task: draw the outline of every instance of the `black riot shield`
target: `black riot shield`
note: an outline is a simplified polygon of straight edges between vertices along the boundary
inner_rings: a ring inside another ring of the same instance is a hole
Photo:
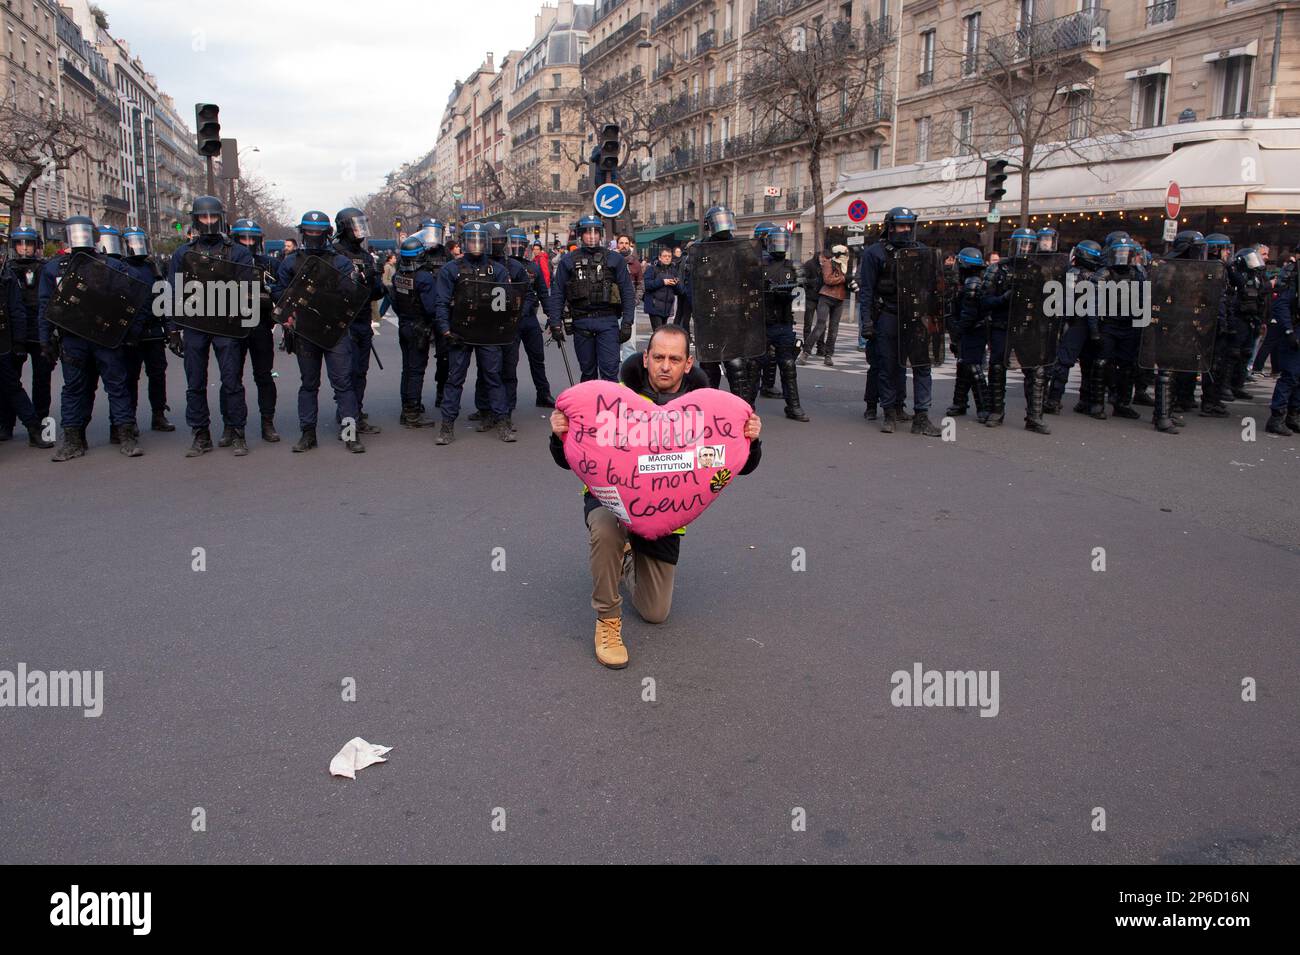
[[[1031,255],[1014,260],[1012,264],[1007,340],[1009,350],[1022,368],[1037,368],[1053,364],[1056,360],[1058,343],[1065,319],[1063,308],[1055,308],[1056,315],[1049,316],[1045,307],[1048,297],[1049,282],[1062,283],[1069,264],[1069,256],[1061,253]],[[1057,299],[1063,306],[1063,301],[1058,294]]]
[[[1212,361],[1219,307],[1224,291],[1226,277],[1223,262],[1174,259],[1165,259],[1149,269],[1151,315],[1149,324],[1142,329],[1139,357],[1140,367],[1170,371],[1207,372]]]
[[[252,264],[240,264],[224,258],[205,255],[191,249],[182,258],[181,270],[176,279],[179,284],[184,279],[181,290],[183,298],[182,307],[177,309],[173,319],[177,325],[204,333],[244,339],[259,322],[253,322],[249,311],[255,296],[248,293],[249,286],[240,284],[253,282],[257,276]],[[202,294],[201,306],[195,310],[191,304],[197,294]],[[185,314],[196,310],[200,314]]]
[[[922,247],[898,249],[895,253],[897,270],[897,308],[900,364],[910,364],[917,368],[932,365],[932,334],[942,331],[943,275],[941,250]]]
[[[298,267],[292,280],[283,293],[274,311],[275,321],[282,323],[292,321],[294,331],[305,340],[327,351],[335,347],[345,333],[363,303],[369,300],[369,289],[355,282],[351,267],[346,271],[337,270],[326,257],[300,254]]]
[[[61,278],[58,287],[46,306],[45,317],[49,322],[62,330],[102,347],[115,348],[121,344],[136,315],[152,298],[152,287],[127,272],[110,267],[109,260],[78,252],[73,256]]]
[[[705,241],[692,247],[690,268],[696,361],[715,362],[762,356],[766,351],[763,292],[764,269],[751,238],[720,241]]]
[[[450,331],[468,345],[508,345],[515,341],[526,295],[531,287],[529,282],[500,282],[464,273],[458,278],[451,308]]]

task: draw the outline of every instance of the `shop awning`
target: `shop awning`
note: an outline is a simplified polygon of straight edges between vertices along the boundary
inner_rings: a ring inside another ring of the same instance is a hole
[[[658,242],[692,239],[696,238],[698,233],[698,223],[683,223],[638,231],[635,235],[635,242],[638,246]]]

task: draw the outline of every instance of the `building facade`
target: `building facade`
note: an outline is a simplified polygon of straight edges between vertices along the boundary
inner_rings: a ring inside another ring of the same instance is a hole
[[[55,115],[60,107],[59,80],[60,74],[58,8],[48,0],[19,0],[0,5],[0,98],[29,115]],[[55,240],[61,235],[67,200],[64,178],[55,173],[38,176],[29,190],[20,217],[23,224],[32,225],[48,239]]]

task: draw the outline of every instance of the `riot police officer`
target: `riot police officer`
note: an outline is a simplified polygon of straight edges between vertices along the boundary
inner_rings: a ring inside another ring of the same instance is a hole
[[[292,327],[286,323],[286,350],[296,354],[300,373],[300,386],[298,396],[298,413],[301,437],[291,450],[297,453],[304,453],[317,447],[318,397],[323,362],[334,393],[336,416],[342,426],[339,437],[349,452],[362,453],[366,450],[359,436],[359,408],[353,388],[354,381],[352,352],[355,345],[350,334],[344,333],[331,348],[325,349],[294,333]],[[316,209],[303,214],[298,227],[300,246],[281,260],[272,292],[278,303],[282,301],[298,271],[309,258],[321,258],[343,275],[354,276],[355,268],[352,260],[334,250],[329,241],[334,230],[327,215]]]
[[[1059,234],[1057,230],[1051,227],[1043,227],[1038,230],[1036,234],[1036,252],[1039,254],[1053,254],[1058,252],[1059,248]]]
[[[476,294],[490,285],[500,285],[510,282],[506,267],[490,258],[490,232],[483,223],[467,223],[462,231],[463,257],[445,265],[438,273],[435,284],[435,323],[437,333],[445,337],[449,344],[449,373],[441,407],[443,420],[435,444],[448,446],[454,439],[454,424],[459,414],[461,399],[471,356],[476,360],[478,376],[485,378],[490,412],[502,442],[515,442],[506,393],[501,378],[502,348],[497,345],[477,345],[464,342],[452,329],[453,313],[468,311]]]
[[[38,323],[42,350],[51,363],[57,354],[62,361],[64,382],[60,402],[64,439],[51,460],[61,462],[84,455],[87,449],[85,433],[94,392],[94,375],[103,381],[110,408],[110,422],[119,439],[121,453],[129,458],[141,455],[127,380],[127,366],[122,347],[110,348],[94,344],[82,336],[54,328],[47,315],[49,303],[75,257],[84,256],[100,259],[111,270],[129,274],[123,262],[100,253],[97,247],[98,231],[92,220],[84,216],[71,216],[65,222],[67,250],[44,265],[41,272],[38,295]]]
[[[1244,388],[1247,371],[1255,340],[1269,310],[1271,291],[1265,271],[1266,264],[1257,247],[1250,246],[1236,252],[1228,265],[1227,322],[1216,342],[1216,359],[1215,382],[1220,390],[1220,402],[1226,402],[1253,397]]]
[[[231,447],[236,457],[248,454],[245,433],[247,406],[243,379],[244,345],[239,338],[185,328],[183,336],[174,316],[168,318],[169,346],[174,353],[183,357],[187,384],[186,421],[194,437],[186,457],[196,457],[213,450],[207,392],[209,349],[216,356],[221,382],[220,409],[224,425],[220,447]],[[176,249],[169,266],[168,283],[174,290],[178,281],[185,282],[186,258],[190,254],[232,262],[236,272],[251,281],[255,264],[252,255],[244,246],[234,243],[227,234],[224,204],[216,196],[199,196],[192,201],[191,216],[194,238]]]
[[[905,418],[902,409],[905,400],[906,368],[901,360],[899,319],[897,313],[897,303],[900,286],[897,263],[899,250],[926,248],[916,240],[916,213],[908,207],[893,207],[884,216],[881,239],[866,249],[862,256],[859,271],[859,319],[861,336],[874,344],[874,355],[879,368],[879,399],[885,415],[880,428],[882,433],[893,433],[897,422]],[[942,434],[930,421],[928,414],[932,393],[932,377],[929,365],[913,366],[914,410],[911,433],[934,437]]]
[[[416,428],[431,426],[434,422],[424,418],[421,410],[425,373],[427,368],[435,314],[434,275],[424,240],[417,234],[404,239],[399,248],[397,269],[392,280],[392,302],[398,317],[398,337],[402,360],[400,383],[401,413],[400,422],[403,427]]]
[[[21,358],[26,355],[31,337],[28,329],[29,323],[35,324],[34,316],[29,318],[25,303],[24,284],[19,272],[9,267],[7,258],[9,237],[0,226],[0,399],[6,413],[21,421],[28,432],[28,445],[38,448],[50,448],[54,444],[41,438],[43,418],[37,415],[31,401],[21,383]],[[9,429],[8,441],[12,436],[12,423]]]
[[[1105,406],[1108,391],[1114,417],[1137,420],[1141,415],[1131,406],[1141,333],[1140,328],[1134,326],[1132,314],[1100,316],[1101,339],[1099,356],[1093,365],[1090,396],[1093,417],[1103,421],[1107,417]],[[1108,282],[1139,283],[1138,288],[1146,287],[1146,270],[1139,262],[1141,249],[1127,237],[1118,237],[1105,248],[1105,263],[1095,276],[1099,284]]]
[[[525,258],[529,247],[527,234],[522,227],[512,227],[507,232],[507,249],[510,259],[521,264],[528,274],[532,287],[531,307],[526,302],[524,315],[520,319],[519,340],[516,351],[516,361],[512,362],[507,357],[503,371],[503,381],[506,387],[511,411],[515,409],[517,396],[517,357],[518,345],[521,345],[526,356],[535,390],[535,406],[552,409],[555,405],[545,367],[544,337],[538,315],[538,306],[546,300],[549,292],[538,264]]]
[[[42,247],[37,231],[30,227],[19,227],[10,234],[8,266],[20,290],[26,317],[24,338],[14,337],[12,354],[0,360],[12,363],[19,382],[26,359],[31,358],[31,381],[30,400],[37,418],[42,421],[49,416],[51,404],[51,381],[53,366],[41,351],[37,318],[40,273],[45,261],[41,254]],[[9,440],[12,436],[17,415],[16,409],[10,405],[4,395],[0,395],[0,441]]]
[[[986,425],[993,428],[1002,425],[1005,419],[1006,378],[1008,354],[1008,333],[1012,287],[1012,269],[1015,261],[1027,259],[1037,248],[1037,234],[1032,230],[1022,227],[1014,230],[1009,240],[1009,258],[988,267],[984,280],[984,294],[983,307],[987,315],[989,324],[988,419]]]
[[[620,344],[631,339],[635,313],[635,289],[623,255],[605,248],[603,219],[588,213],[577,222],[579,247],[561,257],[552,280],[546,311],[553,337],[558,329],[562,335],[564,310],[567,306],[573,318],[574,347],[579,361],[582,381],[597,379],[616,381],[620,363]]]
[[[458,231],[455,223],[443,223],[435,218],[427,218],[421,221],[421,227],[417,235],[424,242],[426,267],[433,279],[443,266],[460,254],[452,255],[453,237]],[[435,407],[440,407],[448,374],[448,343],[446,338],[435,333],[431,325],[431,333],[435,362]],[[426,411],[421,399],[419,410],[422,415]]]
[[[778,363],[773,345],[769,342],[768,352],[758,360],[761,374],[760,381],[759,396],[769,398],[781,397],[783,393],[775,391],[775,386]],[[770,220],[764,220],[754,227],[752,237],[762,250],[760,256],[765,267],[774,261],[765,244],[765,237],[778,226]],[[796,269],[797,275],[800,270]]]
[[[720,385],[724,369],[729,389],[753,407],[757,399],[760,379],[758,364],[756,358],[733,358],[723,362],[700,362],[700,366],[708,379],[710,387],[716,388]],[[704,243],[730,241],[734,237],[735,219],[730,209],[721,205],[714,205],[706,211],[704,219],[707,236]],[[694,295],[696,287],[693,274],[688,274],[685,280],[686,297],[691,304],[689,310],[693,317],[697,310]],[[695,248],[692,252],[692,263],[699,250]]]
[[[955,259],[957,274],[957,292],[952,301],[949,328],[954,350],[958,359],[953,401],[945,414],[955,417],[965,416],[968,409],[968,396],[973,393],[977,419],[981,424],[988,421],[988,386],[984,370],[984,355],[988,339],[987,317],[982,309],[985,263],[980,249],[967,247],[960,250]]]
[[[1282,272],[1276,296],[1271,304],[1270,319],[1280,331],[1274,355],[1274,362],[1279,374],[1270,404],[1270,416],[1265,428],[1266,432],[1286,437],[1300,432],[1300,336],[1300,275],[1295,268],[1288,268]]]
[[[176,427],[166,418],[167,404],[166,374],[167,370],[166,333],[165,321],[153,309],[154,296],[150,296],[139,317],[139,333],[135,339],[128,337],[125,351],[127,374],[133,418],[138,410],[139,385],[142,371],[148,376],[148,396],[152,414],[151,427],[153,431],[174,432]],[[122,238],[125,264],[139,280],[153,288],[163,278],[151,255],[148,236],[141,228],[132,227],[123,231]]]
[[[521,257],[517,258],[509,254],[509,236],[505,228],[498,222],[493,221],[486,224],[489,231],[490,257],[506,269],[510,281],[527,288],[514,342],[501,346],[501,381],[506,393],[511,420],[517,403],[518,365],[523,326],[530,317],[541,341],[540,327],[536,327],[536,314],[539,290],[543,300],[548,293],[538,271],[536,275],[527,268]],[[478,422],[476,431],[485,432],[493,428],[493,420],[485,375],[476,377],[475,394],[476,411],[468,418]],[[522,242],[521,250],[527,248],[526,236]]]
[[[1076,360],[1080,363],[1079,400],[1073,408],[1076,413],[1091,414],[1091,370],[1101,339],[1099,320],[1094,309],[1092,314],[1084,316],[1071,315],[1058,343],[1056,363],[1052,371],[1044,411],[1050,414],[1059,414],[1070,371]],[[1082,283],[1093,283],[1096,271],[1103,265],[1103,251],[1100,244],[1092,240],[1082,240],[1072,249],[1071,266],[1067,271],[1065,287],[1068,295]]]
[[[1157,431],[1177,434],[1185,422],[1178,412],[1185,409],[1180,407],[1179,396],[1186,396],[1189,401],[1195,389],[1196,371],[1172,372],[1157,368],[1154,379],[1156,391],[1153,401],[1153,422]],[[1204,235],[1197,230],[1182,230],[1177,233],[1170,246],[1169,252],[1161,260],[1184,260],[1207,261],[1207,247]],[[1157,268],[1161,261],[1154,263]]]
[[[382,276],[365,244],[371,233],[367,216],[359,209],[350,207],[339,211],[335,218],[336,232],[335,250],[353,262],[357,282],[370,289],[370,300],[359,309],[352,323],[351,331],[354,347],[352,352],[354,391],[358,410],[357,429],[360,434],[373,434],[381,432],[380,426],[370,423],[364,409],[364,400],[374,336],[371,320],[371,303],[383,298]]]
[[[253,376],[257,392],[262,439],[270,444],[281,440],[274,423],[278,396],[278,391],[273,372],[275,350],[272,288],[279,263],[264,252],[264,234],[259,222],[250,218],[239,218],[232,224],[231,234],[235,241],[245,246],[252,255],[257,268],[261,299],[260,320],[244,341],[245,350],[251,361]]]
[[[799,286],[797,267],[786,258],[790,244],[790,235],[784,228],[772,227],[762,237],[766,258],[763,287],[768,351],[776,359],[772,363],[779,369],[785,402],[785,416],[793,420],[806,422],[810,420],[800,404],[797,381],[797,363],[799,344],[794,328],[793,304],[795,291]]]

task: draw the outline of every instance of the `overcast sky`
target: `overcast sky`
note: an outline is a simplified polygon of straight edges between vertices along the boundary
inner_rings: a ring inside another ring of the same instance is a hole
[[[453,81],[468,75],[491,50],[498,65],[509,49],[525,49],[532,41],[533,17],[543,0],[474,0],[465,4],[438,0],[416,0],[403,4],[357,0],[97,0],[109,17],[111,34],[128,42],[192,128],[195,102],[215,102],[221,107],[222,136],[238,138],[245,173],[253,172],[276,184],[292,218],[311,208],[333,214],[351,198],[377,190],[386,172],[431,150]]]

